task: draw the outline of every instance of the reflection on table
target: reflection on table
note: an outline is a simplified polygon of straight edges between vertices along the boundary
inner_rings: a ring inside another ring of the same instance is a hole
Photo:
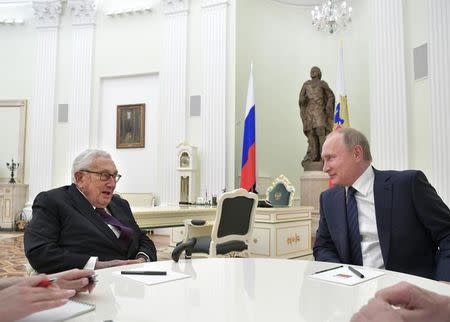
[[[450,285],[410,275],[387,271],[381,277],[353,286],[339,285],[312,279],[308,275],[336,264],[296,260],[256,258],[239,259],[216,258],[208,259],[182,260],[178,263],[166,261],[127,266],[126,269],[145,267],[150,270],[165,270],[189,274],[190,278],[149,286],[118,274],[123,267],[111,268],[97,271],[99,281],[92,295],[82,294],[77,296],[79,300],[96,304],[96,310],[73,319],[73,321],[102,321],[111,320],[116,322],[129,321],[244,321],[248,322],[299,321],[349,321],[351,316],[374,295],[376,291],[401,281],[407,281],[430,290],[450,296]]]

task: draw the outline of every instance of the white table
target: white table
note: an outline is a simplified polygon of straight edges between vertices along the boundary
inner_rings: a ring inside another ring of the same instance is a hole
[[[96,310],[75,318],[71,321],[99,322],[109,320],[116,322],[157,321],[229,322],[320,321],[349,321],[351,316],[374,295],[377,290],[401,281],[407,281],[442,294],[450,295],[450,285],[409,275],[386,271],[385,275],[355,286],[337,285],[308,278],[309,274],[325,268],[335,266],[335,264],[309,261],[261,258],[237,259],[218,258],[214,259],[181,260],[178,264],[171,261],[166,261],[128,266],[126,269],[147,266],[148,269],[177,271],[189,274],[191,278],[156,285],[148,286],[117,274],[123,267],[98,270],[98,284],[92,294],[77,295],[79,300],[96,304]]]

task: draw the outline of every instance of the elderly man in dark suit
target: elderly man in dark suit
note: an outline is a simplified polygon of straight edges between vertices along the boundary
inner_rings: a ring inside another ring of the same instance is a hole
[[[62,187],[41,193],[35,198],[33,206],[33,217],[25,232],[24,239],[26,255],[32,267],[40,273],[51,273],[74,268],[92,268],[99,269],[114,266],[139,263],[147,261],[156,261],[156,250],[154,244],[139,228],[133,217],[130,207],[127,201],[113,194],[120,176],[110,155],[103,150],[86,150],[74,160],[72,171],[72,185]]]
[[[439,280],[450,281],[450,211],[421,171],[378,171],[371,166],[372,159],[368,142],[363,134],[351,128],[344,128],[330,133],[323,146],[322,153],[324,163],[323,170],[331,177],[334,187],[322,193],[320,197],[320,220],[314,247],[314,256],[316,260],[382,268]]]

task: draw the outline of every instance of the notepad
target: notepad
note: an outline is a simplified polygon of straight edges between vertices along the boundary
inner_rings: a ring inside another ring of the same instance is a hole
[[[58,321],[64,321],[79,315],[86,313],[95,309],[95,305],[77,301],[75,300],[69,300],[67,303],[59,307],[46,310],[34,313],[22,319],[15,321],[18,322],[38,322],[47,321],[51,322]]]
[[[114,274],[116,274],[120,275],[124,278],[126,278],[141,282],[147,285],[153,285],[157,284],[164,283],[181,279],[189,278],[191,276],[189,275],[171,271],[167,271],[167,275],[121,275],[120,272],[114,272]],[[148,270],[148,268],[146,269],[131,269],[128,271],[137,271]]]
[[[357,267],[357,270],[364,275],[364,279],[357,276],[349,270],[347,265],[343,265],[342,267],[333,270],[329,270],[319,273],[309,275],[310,278],[324,281],[352,286],[361,283],[365,282],[380,276],[384,275],[384,272],[364,267]]]

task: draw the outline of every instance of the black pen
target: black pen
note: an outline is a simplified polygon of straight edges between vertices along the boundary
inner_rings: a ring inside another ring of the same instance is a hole
[[[94,284],[98,282],[97,277],[97,275],[92,275],[88,277],[89,284]]]
[[[165,271],[121,271],[121,274],[124,275],[167,275],[167,272]]]
[[[348,266],[348,269],[357,276],[361,278],[364,278],[364,275],[362,273],[350,266]]]
[[[338,266],[326,269],[319,271],[318,271],[312,274],[317,274],[333,270],[338,269],[343,267],[343,265],[339,265],[341,266]]]

